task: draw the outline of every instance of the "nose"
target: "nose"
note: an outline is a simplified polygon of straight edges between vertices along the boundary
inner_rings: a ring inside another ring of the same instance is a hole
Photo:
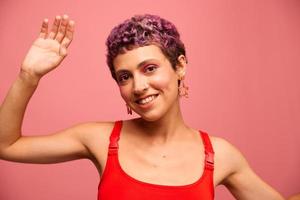
[[[133,85],[134,83],[133,87],[133,91],[135,95],[140,95],[146,92],[149,87],[147,78],[143,76],[135,76],[134,78]]]

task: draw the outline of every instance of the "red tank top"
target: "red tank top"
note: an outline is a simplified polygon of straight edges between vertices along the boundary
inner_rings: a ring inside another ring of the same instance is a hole
[[[122,121],[116,121],[110,136],[110,141],[108,155],[105,169],[104,170],[98,186],[98,200],[184,200],[214,200],[214,194],[213,175],[214,167],[214,153],[208,134],[202,131],[199,131],[205,148],[205,163],[202,176],[195,182],[187,185],[173,186],[153,184],[140,181],[128,175],[121,167],[118,158],[118,141],[120,137],[120,133],[122,126]]]

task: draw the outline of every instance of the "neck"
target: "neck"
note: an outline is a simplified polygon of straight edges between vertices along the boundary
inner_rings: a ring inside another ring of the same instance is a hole
[[[155,144],[166,144],[172,141],[180,139],[184,134],[188,128],[185,124],[182,115],[179,104],[179,101],[176,101],[175,105],[162,117],[155,121],[148,121],[142,118],[138,118],[134,120],[137,127],[141,132],[146,133],[142,135],[147,138],[147,142],[148,140],[152,145]]]

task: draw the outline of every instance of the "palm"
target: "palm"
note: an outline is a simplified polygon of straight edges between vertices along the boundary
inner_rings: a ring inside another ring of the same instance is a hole
[[[22,65],[27,67],[26,71],[27,70],[29,70],[41,75],[46,73],[57,66],[62,60],[63,56],[59,55],[60,44],[56,41],[55,40],[38,38],[34,43],[30,49]]]
[[[44,21],[42,29],[40,35],[34,42],[27,54],[22,64],[22,70],[29,73],[34,76],[41,77],[50,71],[56,68],[62,61],[65,57],[67,53],[67,48],[71,42],[73,35],[73,22],[69,23],[67,15],[66,17],[65,15],[61,23],[60,18],[61,17],[57,17],[55,21],[51,32],[48,35],[48,22]]]

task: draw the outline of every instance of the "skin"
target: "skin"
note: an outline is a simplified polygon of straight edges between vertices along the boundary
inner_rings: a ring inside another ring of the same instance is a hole
[[[295,194],[291,196],[287,199],[290,200],[300,200],[300,194]]]
[[[140,47],[119,55],[114,59],[114,64],[117,74],[120,93],[124,101],[141,117],[124,121],[119,142],[119,158],[121,166],[126,173],[138,180],[155,184],[168,185],[185,185],[197,181],[203,172],[204,158],[204,147],[198,131],[187,126],[184,121],[180,111],[177,80],[184,78],[186,67],[186,58],[182,55],[178,57],[178,64],[175,71],[170,63],[157,46],[152,45]],[[56,163],[79,159],[90,159],[98,170],[100,177],[105,168],[110,134],[113,127],[113,122],[87,122],[78,124],[51,134],[42,134],[42,136],[23,136],[21,132],[22,122],[26,107],[31,97],[37,88],[42,77],[57,67],[63,60],[67,54],[67,49],[73,39],[74,29],[74,21],[70,20],[66,14],[62,17],[57,16],[52,28],[48,32],[48,19],[44,20],[39,37],[35,41],[23,61],[20,72],[8,93],[0,108],[0,158],[9,161],[27,163]],[[246,200],[260,199],[273,200],[280,200],[284,199],[280,194],[256,175],[240,151],[226,140],[220,137],[210,136],[215,153],[214,186],[225,185],[237,199]],[[142,108],[135,101],[150,94],[159,94],[149,108]],[[188,147],[190,154],[185,154]]]

